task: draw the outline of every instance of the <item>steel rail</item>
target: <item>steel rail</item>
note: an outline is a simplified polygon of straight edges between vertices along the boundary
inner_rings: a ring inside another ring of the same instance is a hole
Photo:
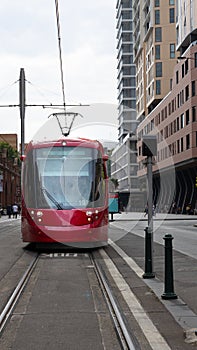
[[[98,263],[94,257],[93,252],[90,256],[91,261],[95,269],[96,274],[103,293],[109,309],[118,336],[122,349],[127,350],[137,350],[136,346],[133,341],[131,336],[128,331],[120,311],[110,289],[110,288]]]
[[[10,297],[3,310],[0,314],[0,333],[2,332],[13,310],[15,305],[18,300],[28,281],[36,265],[38,260],[39,254],[37,254],[30,264],[26,271],[20,280]]]

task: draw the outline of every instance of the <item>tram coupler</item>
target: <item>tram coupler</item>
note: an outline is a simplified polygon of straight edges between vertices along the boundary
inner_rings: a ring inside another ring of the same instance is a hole
[[[176,299],[178,298],[174,291],[173,272],[173,259],[172,240],[174,239],[171,234],[166,234],[163,238],[165,242],[165,279],[164,292],[161,296],[162,299]]]
[[[150,227],[146,227],[144,231],[145,231],[145,271],[143,275],[142,276],[144,279],[153,278],[155,277],[155,273],[153,271],[153,260],[152,247],[153,233]]]

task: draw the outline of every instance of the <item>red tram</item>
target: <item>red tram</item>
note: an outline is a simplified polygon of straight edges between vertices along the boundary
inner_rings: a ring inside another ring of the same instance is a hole
[[[29,144],[23,163],[22,182],[22,238],[24,242],[58,242],[79,247],[94,247],[106,245],[108,240],[108,183],[106,162],[107,158],[104,154],[103,147],[100,142],[84,139],[73,139],[65,137],[55,141],[49,141]]]

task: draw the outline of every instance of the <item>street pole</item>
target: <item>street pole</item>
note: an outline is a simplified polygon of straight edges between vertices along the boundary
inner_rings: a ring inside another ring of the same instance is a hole
[[[153,189],[152,172],[152,156],[148,156],[147,159],[147,172],[148,190],[148,227],[151,232],[153,232]]]
[[[26,108],[25,101],[25,75],[24,68],[21,68],[20,70],[19,87],[19,106],[20,110],[21,126],[21,156],[25,155],[24,154],[25,136],[25,106]]]
[[[148,227],[146,227],[145,232],[145,271],[143,275],[144,280],[145,279],[150,278],[154,278],[155,277],[155,273],[153,271],[153,191],[152,170],[152,156],[148,155],[150,156],[147,156],[147,180],[148,194],[147,198],[148,210]]]
[[[147,198],[148,212],[148,227],[146,227],[145,232],[145,271],[143,275],[143,278],[153,278],[155,277],[155,273],[153,271],[153,178],[152,169],[153,161],[152,157],[157,155],[157,140],[155,135],[146,135],[143,137],[142,148],[142,155],[147,157],[146,161],[147,169],[147,180],[148,194]]]

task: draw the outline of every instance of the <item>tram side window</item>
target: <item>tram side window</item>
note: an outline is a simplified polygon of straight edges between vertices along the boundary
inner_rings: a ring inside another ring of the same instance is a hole
[[[95,163],[95,175],[92,182],[92,188],[90,198],[90,202],[94,202],[94,206],[96,207],[103,206],[105,202],[105,189],[106,191],[105,184],[105,177],[103,163],[102,158],[98,158],[96,162]]]
[[[33,159],[33,155],[32,151],[30,151],[27,156],[25,160],[24,172],[23,177],[23,191],[25,203],[27,207],[35,207],[34,182],[34,176]]]
[[[25,160],[25,163],[23,177],[23,191],[25,203],[28,208],[47,208],[49,207],[47,203],[41,190],[40,179],[37,164],[34,159],[34,153],[33,151],[29,151]]]

